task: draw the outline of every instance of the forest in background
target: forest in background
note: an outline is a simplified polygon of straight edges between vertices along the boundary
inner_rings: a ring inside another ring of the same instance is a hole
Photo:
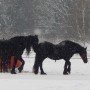
[[[4,39],[3,38],[7,39],[15,36],[20,35],[38,34],[39,36],[40,41],[44,41],[45,40],[56,43],[60,42],[62,40],[66,40],[66,39],[75,41],[80,42],[84,42],[82,43],[89,42],[90,40],[90,0],[0,0],[0,39]]]

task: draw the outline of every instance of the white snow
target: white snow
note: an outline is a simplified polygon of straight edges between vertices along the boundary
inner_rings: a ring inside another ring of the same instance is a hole
[[[13,75],[9,73],[0,73],[0,89],[3,90],[90,90],[90,63],[84,64],[82,60],[79,56],[80,55],[74,55],[71,60],[72,65],[71,68],[72,66],[71,74],[69,75],[63,75],[63,72],[64,60],[60,60],[55,62],[54,60],[50,60],[49,58],[46,59],[43,64],[44,70],[47,74],[48,75],[40,75],[40,73],[37,75],[36,75],[32,73],[32,69],[34,62],[35,53],[32,52],[29,57],[26,57],[26,59],[24,54],[23,56],[26,63],[25,64],[24,69],[22,73],[20,73]],[[88,58],[90,54],[90,50],[88,53]]]

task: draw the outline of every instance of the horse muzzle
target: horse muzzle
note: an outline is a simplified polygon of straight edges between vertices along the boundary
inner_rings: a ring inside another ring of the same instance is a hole
[[[84,63],[88,63],[88,60],[84,60]]]

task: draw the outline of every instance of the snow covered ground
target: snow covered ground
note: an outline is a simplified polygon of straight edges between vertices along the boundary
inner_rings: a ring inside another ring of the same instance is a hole
[[[33,66],[35,53],[31,52],[33,53],[31,53],[29,58],[24,55],[23,56],[24,59],[26,63],[25,64],[24,71],[21,73],[20,73],[13,75],[9,73],[0,73],[0,89],[3,90],[90,90],[90,62],[89,62],[86,64],[84,64],[82,60],[79,56],[80,55],[74,55],[71,60],[72,66],[71,74],[69,75],[63,75],[63,72],[64,60],[60,60],[55,62],[54,60],[50,60],[49,58],[46,59],[43,64],[44,70],[47,74],[48,75],[39,75],[41,74],[36,75],[32,73],[32,68]],[[90,55],[90,50],[88,53],[88,58]]]

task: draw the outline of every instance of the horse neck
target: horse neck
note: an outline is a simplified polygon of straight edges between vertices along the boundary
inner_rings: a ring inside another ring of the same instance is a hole
[[[80,53],[83,49],[83,47],[79,45],[75,45],[77,46],[73,49],[75,49],[75,53],[79,53],[80,55]]]
[[[25,39],[26,38],[22,38],[19,43],[20,43],[20,44],[23,48],[24,50],[26,47],[26,43],[27,43]]]
[[[26,41],[24,36],[16,36],[18,37],[11,38],[10,41],[17,44],[18,45],[19,43],[20,46],[24,46],[25,48],[26,42]]]

